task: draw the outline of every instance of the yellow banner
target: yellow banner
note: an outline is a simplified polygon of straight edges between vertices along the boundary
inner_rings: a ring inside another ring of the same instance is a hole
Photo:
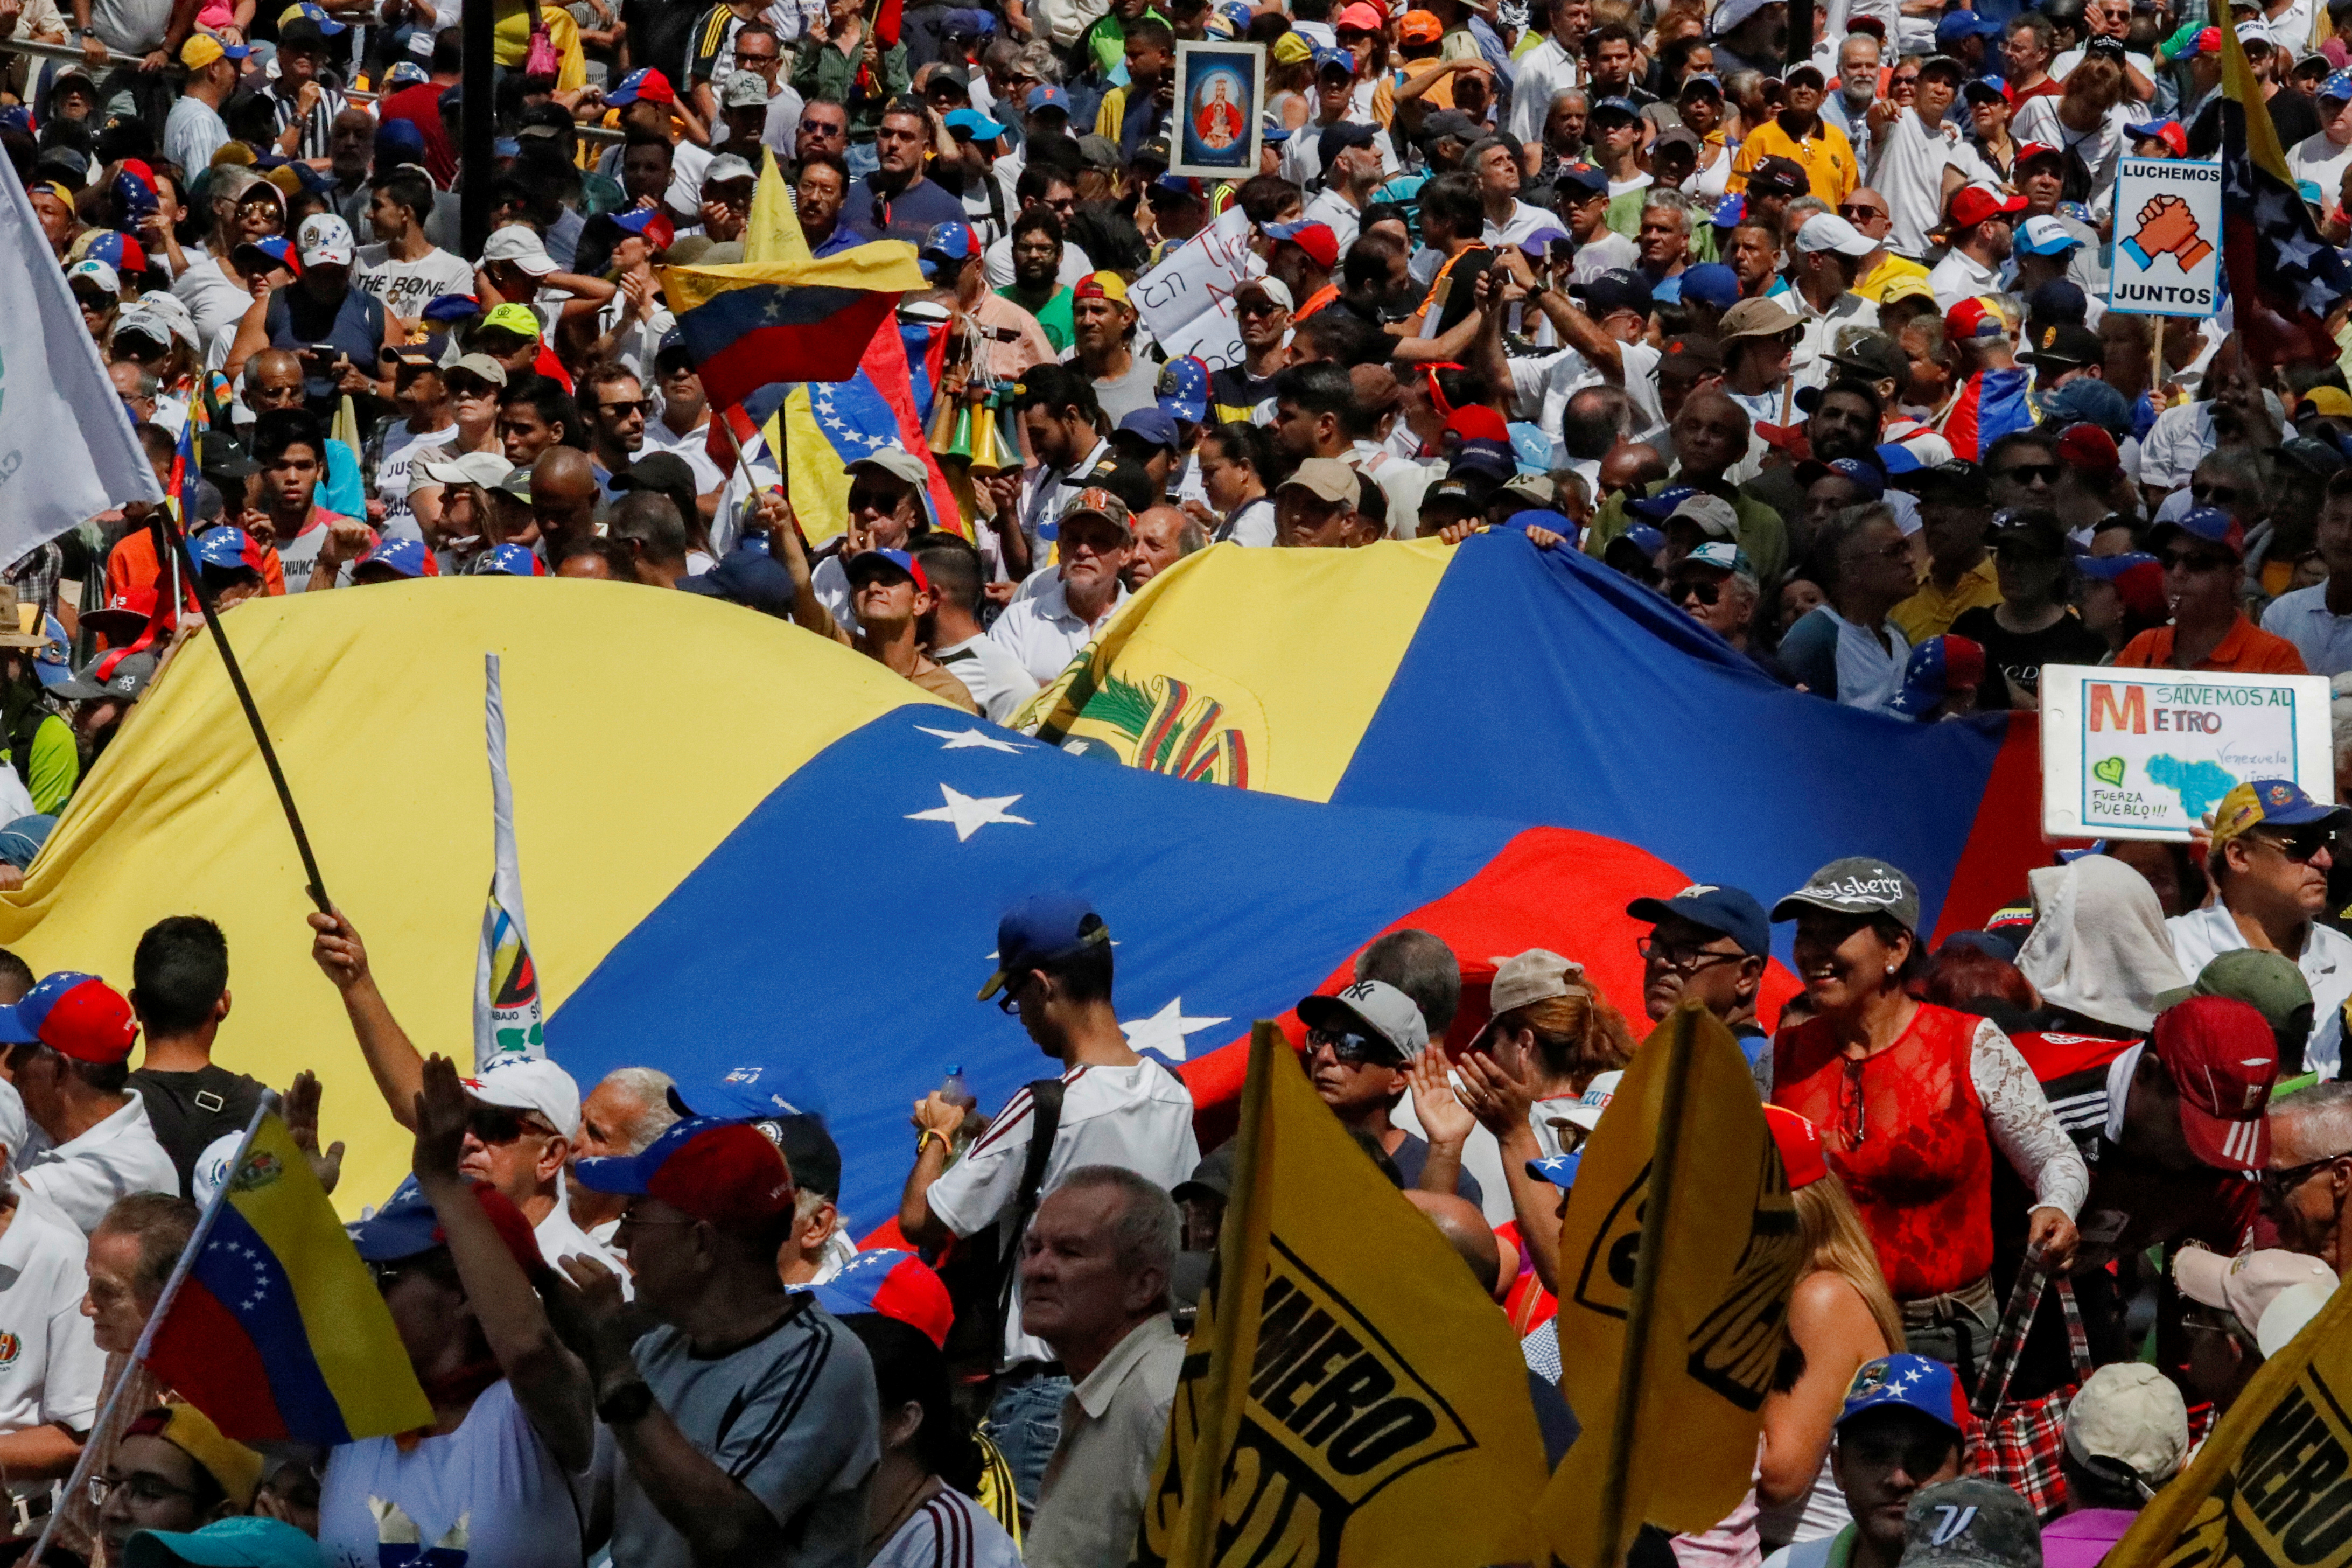
[[[801,264],[814,260],[800,226],[791,191],[780,169],[772,149],[762,148],[762,166],[742,237],[744,261],[748,263]]]
[[[2352,1562],[2352,1291],[2338,1289],[2325,1309],[2256,1373],[2184,1474],[2160,1491],[2104,1561],[2105,1568],[2342,1568]]]
[[[1637,1053],[1585,1148],[1560,1237],[1559,1336],[1565,1348],[1563,1391],[1585,1429],[1542,1498],[1538,1519],[1554,1553],[1580,1568],[1615,1568],[1642,1521],[1679,1532],[1707,1530],[1736,1510],[1751,1485],[1763,1403],[1784,1341],[1787,1304],[1802,1257],[1794,1201],[1745,1061],[1723,1024],[1692,1003],[1664,1021]],[[1628,1335],[1640,1338],[1642,1373],[1621,1407]],[[1636,1280],[1643,1247],[1654,1246],[1654,1281]],[[1649,1310],[1634,1310],[1644,1288]]]
[[[1544,1486],[1544,1458],[1516,1335],[1440,1232],[1383,1179],[1310,1088],[1293,1053],[1270,1024],[1255,1031],[1234,1192],[1223,1229],[1215,1302],[1204,1296],[1148,1504],[1136,1560],[1149,1568],[1262,1564],[1297,1568],[1465,1568],[1530,1559],[1537,1548],[1528,1511]]]

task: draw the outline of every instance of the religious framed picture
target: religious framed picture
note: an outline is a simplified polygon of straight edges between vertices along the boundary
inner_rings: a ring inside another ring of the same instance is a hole
[[[1264,45],[1220,40],[1183,40],[1177,43],[1174,84],[1176,126],[1172,139],[1170,174],[1210,180],[1246,180],[1259,173],[1265,59]]]

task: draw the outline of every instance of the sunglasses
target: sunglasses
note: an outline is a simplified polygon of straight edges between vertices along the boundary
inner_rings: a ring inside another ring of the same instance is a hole
[[[1307,1031],[1307,1040],[1309,1055],[1320,1049],[1329,1049],[1337,1062],[1347,1067],[1371,1062],[1381,1065],[1398,1065],[1395,1051],[1387,1042],[1354,1033],[1312,1027]]]
[[[1886,208],[1857,205],[1847,205],[1838,207],[1838,215],[1850,221],[1864,221],[1890,216]]]
[[[828,121],[814,121],[803,119],[797,126],[798,134],[803,137],[823,137],[845,134],[845,125],[837,124]]]
[[[2168,551],[2158,555],[2159,564],[2166,572],[2179,571],[2200,574],[2234,569],[2238,563],[2230,558],[2196,552]]]
[[[2262,1172],[2257,1179],[2262,1197],[2267,1203],[2274,1206],[2283,1201],[2286,1195],[2319,1171],[2336,1163],[2347,1156],[2336,1154],[2283,1170]]]
[[[596,406],[602,412],[617,415],[634,411],[642,415],[650,415],[654,406],[652,398],[641,398],[636,400],[622,400],[599,403]]]
[[[2222,505],[2233,504],[2239,499],[2240,491],[2236,487],[2230,485],[2200,485],[2193,481],[2189,487],[2192,500],[2200,503],[2211,502]]]
[[[2255,840],[2277,849],[2283,858],[2298,864],[2305,863],[2333,844],[2335,834],[2322,826],[2299,830],[2284,837],[2263,834],[2253,835]]]
[[[514,1142],[527,1131],[541,1131],[545,1130],[532,1125],[522,1113],[505,1108],[490,1106],[475,1106],[468,1110],[467,1124],[468,1132],[485,1146],[498,1146]]]
[[[1234,309],[1236,314],[1245,316],[1270,316],[1279,312],[1283,308],[1274,301],[1260,296],[1255,296],[1248,300],[1235,302]]]
[[[884,493],[866,489],[854,488],[848,494],[846,503],[850,512],[871,510],[886,513],[895,510],[903,492]]]
[[[1718,603],[1721,592],[1720,584],[1685,579],[1671,584],[1670,590],[1673,600],[1677,604],[1695,597],[1701,605],[1712,607]]]
[[[2024,464],[2013,465],[1995,471],[1995,477],[2011,480],[2021,485],[2042,484],[2048,485],[2057,483],[2063,470],[2061,464]]]

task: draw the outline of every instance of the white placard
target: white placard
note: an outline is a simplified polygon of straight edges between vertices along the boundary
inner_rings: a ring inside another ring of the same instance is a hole
[[[2327,679],[2309,676],[2248,676],[2158,669],[2046,665],[2040,677],[2044,831],[2049,837],[2186,840],[2231,786],[2254,780],[2293,781],[2317,802],[2333,803],[2335,791]]]
[[[2222,238],[2222,177],[2219,162],[2126,158],[2121,160],[2114,208],[2115,230],[2107,309],[2113,311],[2188,317],[2209,317],[2220,310],[2220,265]]]
[[[1264,274],[1263,262],[1249,248],[1255,227],[1237,203],[1130,286],[1129,296],[1144,325],[1162,345],[1180,339],[1185,327],[1223,302],[1229,302],[1234,290],[1247,279]]]

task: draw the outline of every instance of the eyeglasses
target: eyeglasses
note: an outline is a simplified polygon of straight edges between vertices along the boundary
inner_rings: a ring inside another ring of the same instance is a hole
[[[2348,1156],[2345,1154],[2336,1154],[2282,1170],[2262,1172],[2257,1178],[2262,1197],[2264,1202],[2274,1206],[2283,1202],[2287,1195],[2319,1171],[2335,1164]]]
[[[2021,485],[2042,484],[2047,485],[2057,483],[2063,470],[2061,464],[2019,464],[1994,470],[1993,477],[2011,480]]]
[[[1283,308],[1277,303],[1260,295],[1254,295],[1250,298],[1234,302],[1235,314],[1245,316],[1270,316],[1279,312]]]
[[[634,411],[642,415],[651,415],[654,401],[648,397],[635,400],[622,400],[598,403],[595,406],[604,413],[616,415],[624,414]]]
[[[2165,572],[2179,571],[2199,574],[2234,569],[2238,563],[2230,558],[2199,552],[2168,551],[2159,555],[2159,564]]]
[[[1372,1062],[1381,1065],[1396,1065],[1396,1053],[1388,1042],[1351,1032],[1336,1031],[1319,1027],[1312,1027],[1307,1031],[1307,1041],[1309,1057],[1318,1050],[1328,1049],[1339,1065],[1351,1066]]]
[[[1906,562],[1910,554],[1910,547],[1907,542],[1897,541],[1877,549],[1859,552],[1853,558],[1856,563],[1875,560],[1887,563]]]
[[[1637,953],[1647,963],[1654,963],[1685,976],[1721,963],[1737,963],[1746,955],[1738,952],[1722,952],[1662,940],[1654,935],[1635,939]]]
[[[1916,72],[1907,73],[1897,72],[1890,78],[1890,87],[1900,88],[1909,86],[1916,86],[1920,79]]]
[[[1886,208],[1850,204],[1838,207],[1838,215],[1850,221],[1864,221],[1890,216]]]
[[[995,1000],[1002,1013],[1011,1016],[1015,1014],[1018,997],[1030,980],[1030,973],[1024,972],[1020,973],[1008,975]]]
[[[739,51],[735,58],[738,68],[756,70],[761,68],[780,64],[781,56],[773,54],[747,55]]]
[[[2202,504],[2208,502],[2222,506],[2232,505],[2238,500],[2241,491],[2233,485],[2202,485],[2192,481],[2189,488],[2193,501]]]
[[[165,1502],[176,1498],[194,1499],[201,1495],[194,1490],[173,1486],[150,1472],[142,1471],[124,1477],[114,1475],[90,1478],[87,1483],[89,1500],[93,1507],[103,1507],[110,1495],[120,1489],[134,1502],[151,1505]]]
[[[1685,578],[1670,584],[1670,598],[1678,605],[1687,599],[1696,598],[1700,605],[1711,607],[1718,603],[1721,593],[1721,584]]]
[[[655,1219],[644,1216],[634,1205],[622,1211],[615,1232],[616,1237],[621,1228],[635,1229],[688,1226],[699,1223],[690,1215],[673,1219]]]

